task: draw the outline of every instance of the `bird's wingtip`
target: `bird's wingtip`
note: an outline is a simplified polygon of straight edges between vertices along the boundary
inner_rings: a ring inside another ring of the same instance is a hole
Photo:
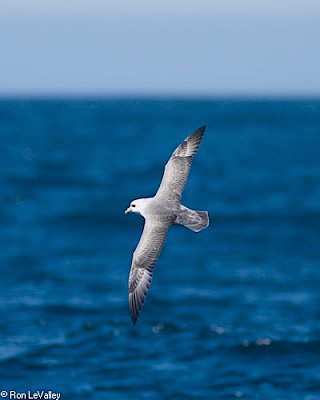
[[[193,138],[198,137],[202,138],[204,134],[206,129],[206,125],[204,125],[200,127],[190,134],[188,138],[186,139],[190,139],[189,140]]]
[[[206,129],[206,125],[204,125],[200,127],[193,132],[195,134],[199,134],[203,135]]]
[[[138,319],[140,312],[136,299],[135,293],[129,293],[129,308],[133,325],[135,325]]]
[[[137,320],[137,316],[132,314],[131,313],[131,317],[133,325],[136,325]]]

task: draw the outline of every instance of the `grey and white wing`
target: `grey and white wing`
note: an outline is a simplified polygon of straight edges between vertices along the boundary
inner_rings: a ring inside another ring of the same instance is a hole
[[[193,159],[198,149],[205,131],[205,125],[192,133],[176,148],[166,165],[161,183],[155,197],[164,197],[167,199],[172,199],[180,202],[182,193],[185,186]]]
[[[153,216],[146,219],[142,235],[133,256],[129,277],[129,307],[133,323],[135,324],[137,320],[142,308],[151,283],[153,270],[155,264],[159,256],[165,241],[165,239],[173,218]]]

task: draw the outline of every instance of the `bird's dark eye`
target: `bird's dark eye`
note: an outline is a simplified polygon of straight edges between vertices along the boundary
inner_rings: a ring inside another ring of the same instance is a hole
[[[134,204],[132,204],[133,209],[135,207],[137,206]]]

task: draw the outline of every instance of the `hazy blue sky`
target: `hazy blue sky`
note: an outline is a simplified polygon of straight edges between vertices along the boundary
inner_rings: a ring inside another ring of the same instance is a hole
[[[257,0],[251,1],[229,0],[113,0],[0,0],[0,94],[36,93],[45,94],[111,94],[232,95],[320,95],[320,0]]]

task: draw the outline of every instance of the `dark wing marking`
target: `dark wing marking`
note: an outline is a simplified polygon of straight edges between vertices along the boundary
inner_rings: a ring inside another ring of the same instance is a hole
[[[135,324],[143,306],[152,278],[152,274],[154,266],[162,249],[168,230],[174,218],[161,216],[163,217],[149,217],[146,219],[142,235],[133,256],[129,277],[129,307],[133,323]]]
[[[167,199],[172,199],[180,202],[182,193],[185,186],[193,159],[198,149],[205,131],[205,126],[203,126],[190,135],[176,148],[166,165],[161,183],[155,197],[164,197]]]

